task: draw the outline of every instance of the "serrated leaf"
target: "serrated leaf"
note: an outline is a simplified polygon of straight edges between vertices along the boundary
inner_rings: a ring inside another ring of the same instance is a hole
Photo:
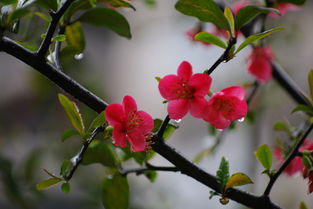
[[[102,186],[102,202],[105,208],[108,209],[126,209],[128,208],[129,200],[129,188],[127,178],[122,176],[118,174],[115,174],[112,179],[107,178],[103,181]]]
[[[63,107],[73,126],[81,135],[84,134],[85,130],[83,120],[78,108],[75,103],[68,99],[65,95],[61,94],[59,94],[58,97],[60,102]]]
[[[270,170],[272,165],[272,153],[268,145],[264,144],[259,147],[258,148],[255,153],[255,155],[258,161],[262,164],[265,169]]]
[[[225,191],[230,188],[238,186],[240,186],[248,184],[253,184],[252,180],[245,174],[243,173],[236,173],[232,175],[228,180],[225,186],[224,191]]]
[[[292,3],[293,4],[298,5],[302,5],[307,1],[305,0],[278,0],[278,2]]]
[[[111,167],[115,167],[116,163],[115,155],[113,149],[108,145],[98,140],[94,140],[89,146],[84,156],[82,163],[83,165],[87,165],[96,163],[100,163],[105,166]]]
[[[227,160],[223,157],[222,157],[219,167],[219,168],[216,174],[218,183],[219,183],[221,192],[223,192],[227,181],[228,181],[229,177],[229,164]]]
[[[97,26],[101,26],[110,29],[120,35],[127,38],[131,38],[131,36],[130,27],[128,22],[125,17],[116,11],[108,8],[94,8],[89,10],[82,14],[78,20],[83,22]]]
[[[219,6],[212,0],[180,0],[176,3],[175,7],[178,11],[186,15],[195,17],[204,22],[210,22],[214,24],[219,28],[224,29],[229,31],[230,29],[228,22]]]
[[[313,108],[309,106],[300,104],[301,105],[297,105],[292,111],[292,113],[299,111],[302,111],[311,115],[313,115]]]
[[[68,45],[69,46],[75,49],[75,54],[82,54],[85,48],[85,38],[83,29],[79,21],[76,22],[66,27],[65,33],[67,37],[66,41]]]
[[[278,10],[271,8],[261,7],[254,5],[250,5],[240,9],[237,14],[235,20],[235,26],[237,31],[252,20],[257,16],[260,14],[265,13],[273,12],[277,14],[281,14],[280,13]]]
[[[88,132],[91,132],[97,128],[98,128],[102,126],[106,123],[106,120],[104,112],[100,112],[102,113],[99,113],[97,117],[93,120],[89,128],[88,127]]]
[[[235,53],[236,54],[248,45],[256,41],[266,37],[271,34],[278,31],[285,29],[281,27],[279,28],[274,28],[263,32],[258,34],[251,35],[247,38],[246,38],[244,42],[242,42],[238,48]]]
[[[61,189],[63,193],[68,194],[70,191],[70,184],[67,182],[66,182],[61,185]]]
[[[221,39],[214,35],[206,32],[201,32],[197,34],[196,34],[194,38],[196,39],[194,40],[200,41],[211,44],[213,44],[222,48],[225,49],[227,48],[227,46]]]
[[[235,37],[235,22],[233,14],[230,8],[229,7],[225,7],[224,11],[224,15],[226,18],[229,24],[230,28],[230,30],[232,37]]]
[[[59,35],[58,35],[52,38],[52,41],[57,41],[61,42],[66,40],[66,35],[62,34],[61,34]]]
[[[80,133],[78,131],[72,129],[64,131],[64,133],[63,133],[61,138],[62,142],[66,141],[68,139],[73,136],[80,136]]]
[[[135,11],[136,10],[134,6],[128,2],[127,2],[123,0],[99,0],[97,1],[102,2],[112,5],[114,7],[118,7],[131,8]]]
[[[42,190],[47,189],[61,182],[63,180],[59,178],[49,178],[49,179],[39,182],[36,186],[37,190]]]
[[[307,205],[303,202],[301,202],[299,208],[300,209],[308,209]]]

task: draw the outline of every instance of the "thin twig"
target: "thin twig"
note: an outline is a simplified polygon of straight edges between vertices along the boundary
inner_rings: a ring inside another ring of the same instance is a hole
[[[92,133],[89,139],[87,139],[86,143],[85,141],[79,153],[76,154],[71,160],[72,166],[71,168],[67,174],[64,178],[66,181],[69,181],[72,177],[75,172],[82,161],[85,153],[90,144],[101,131],[103,131],[103,127],[97,127]]]
[[[269,195],[273,186],[277,179],[282,173],[285,169],[298,154],[299,150],[299,149],[302,145],[309,134],[313,128],[313,124],[311,124],[300,140],[299,140],[297,144],[294,148],[289,154],[287,158],[280,168],[279,169],[271,178],[269,183],[266,188],[264,192],[264,195],[267,196]]]
[[[171,167],[157,166],[152,165],[148,163],[146,163],[146,167],[137,168],[129,169],[120,169],[120,174],[124,176],[125,176],[131,173],[136,173],[136,175],[139,175],[144,174],[145,171],[161,171],[178,172],[179,170],[179,169],[175,167]]]
[[[37,52],[38,57],[40,58],[44,58],[48,50],[51,43],[52,38],[55,31],[58,25],[61,18],[68,8],[75,0],[67,0],[60,8],[57,12],[50,11],[50,13],[52,17],[52,19],[49,26],[44,39],[41,44]]]

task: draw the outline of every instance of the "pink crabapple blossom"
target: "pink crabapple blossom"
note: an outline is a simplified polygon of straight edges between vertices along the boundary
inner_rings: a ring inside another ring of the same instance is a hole
[[[137,105],[134,99],[130,96],[124,96],[122,104],[109,104],[105,111],[105,115],[109,125],[113,126],[113,135],[112,137],[116,146],[125,147],[127,146],[127,141],[131,146],[132,150],[136,152],[144,151],[146,147],[146,135],[150,133],[153,128],[154,124],[152,117],[144,111],[137,111]]]
[[[168,106],[168,113],[170,118],[175,120],[183,118],[189,111],[192,116],[198,118],[202,118],[202,114],[206,101],[204,97],[206,96],[210,88],[212,78],[209,75],[200,73],[193,74],[192,70],[192,66],[187,61],[183,61],[178,68],[177,75],[171,74],[166,76],[161,79],[158,86],[160,93],[162,97],[169,101]]]
[[[203,119],[208,122],[213,126],[218,129],[225,129],[230,125],[231,121],[240,119],[246,116],[248,108],[246,101],[244,100],[245,92],[243,88],[238,86],[233,86],[224,89],[218,92],[213,94],[209,101],[208,101],[204,110],[204,115]]]
[[[257,78],[257,80],[261,83],[265,83],[269,81],[272,77],[272,71],[271,60],[273,60],[274,56],[273,54],[270,46],[266,47],[258,46],[252,49],[252,51],[248,58],[248,72]]]
[[[302,162],[301,157],[297,156],[291,162],[286,168],[284,171],[287,175],[292,176],[301,172],[304,170],[304,166]],[[276,158],[279,162],[283,162],[285,158],[283,153],[281,149],[275,147],[274,154]],[[313,151],[313,142],[310,141],[306,139],[304,143],[300,149],[298,150],[301,151],[308,150]]]

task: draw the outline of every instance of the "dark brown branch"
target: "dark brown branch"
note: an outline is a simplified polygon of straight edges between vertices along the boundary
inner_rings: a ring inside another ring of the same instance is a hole
[[[97,134],[99,134],[102,130],[103,132],[103,127],[99,127],[94,130],[89,139],[85,142],[84,143],[79,153],[72,158],[71,161],[72,165],[69,171],[64,178],[67,181],[69,181],[72,177],[75,172],[82,161],[85,153],[91,142],[93,141]]]
[[[144,174],[145,171],[163,171],[174,172],[178,172],[179,170],[178,168],[174,167],[168,167],[158,166],[154,166],[148,163],[147,162],[145,167],[129,169],[120,169],[120,174],[124,176],[125,176],[131,173],[136,173],[136,175],[139,175]]]
[[[299,149],[302,145],[309,134],[312,130],[313,128],[313,124],[311,124],[300,140],[299,140],[297,144],[289,155],[286,160],[275,174],[271,177],[270,181],[265,190],[264,195],[267,196],[269,195],[273,186],[277,179],[282,173],[285,169],[297,155],[299,153]]]
[[[46,54],[48,50],[52,40],[52,38],[57,27],[61,18],[65,12],[68,8],[75,0],[67,0],[60,8],[57,12],[53,12],[51,11],[50,13],[52,17],[52,19],[49,26],[44,39],[41,44],[37,52],[38,57],[43,58]]]

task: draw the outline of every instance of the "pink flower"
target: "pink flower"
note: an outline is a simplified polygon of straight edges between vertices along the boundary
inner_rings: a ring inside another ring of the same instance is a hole
[[[137,111],[137,106],[135,100],[130,96],[124,96],[122,104],[109,104],[105,111],[106,118],[109,124],[109,125],[113,126],[113,137],[115,145],[122,147],[126,147],[128,141],[131,146],[133,151],[137,152],[145,150],[146,144],[146,135],[152,131],[154,124],[152,117],[144,111]]]
[[[224,89],[212,95],[211,99],[207,103],[204,111],[204,115],[203,119],[208,122],[213,126],[218,129],[224,129],[228,127],[233,120],[237,120],[246,116],[248,108],[246,101],[244,100],[245,92],[243,88],[238,86],[233,86]]]
[[[199,23],[196,27],[192,28],[187,31],[186,31],[185,35],[186,33],[187,38],[193,42],[200,42],[204,45],[211,45],[208,43],[195,40],[196,33],[197,34],[201,32],[203,32],[202,29],[201,23],[200,25]]]
[[[197,118],[202,118],[202,112],[206,102],[204,98],[208,92],[211,84],[211,77],[206,74],[199,73],[192,75],[192,66],[187,61],[183,61],[178,68],[177,75],[168,75],[161,79],[159,83],[159,90],[162,97],[169,101],[168,108],[168,113],[170,118],[175,120],[183,118],[187,113],[189,111],[191,115]]]
[[[248,72],[256,77],[258,81],[262,83],[266,83],[268,81],[272,78],[272,71],[271,60],[273,60],[274,56],[271,50],[271,47],[264,47],[258,46],[260,47],[255,47],[252,52],[249,56]]]
[[[301,157],[295,157],[291,162],[286,168],[284,171],[287,175],[292,176],[298,173],[303,171],[304,167],[304,166],[302,162]],[[274,154],[276,158],[279,162],[283,162],[285,159],[285,157],[283,153],[279,148],[275,148],[274,153]],[[305,140],[304,144],[302,146],[299,150],[300,151],[309,150],[313,150],[313,142],[309,141],[310,140]]]
[[[289,3],[277,3],[276,9],[282,14],[280,15],[279,15],[275,13],[272,12],[268,14],[272,17],[281,17],[281,16],[286,14],[288,10],[289,11],[296,11],[300,9],[299,7],[293,4]]]

